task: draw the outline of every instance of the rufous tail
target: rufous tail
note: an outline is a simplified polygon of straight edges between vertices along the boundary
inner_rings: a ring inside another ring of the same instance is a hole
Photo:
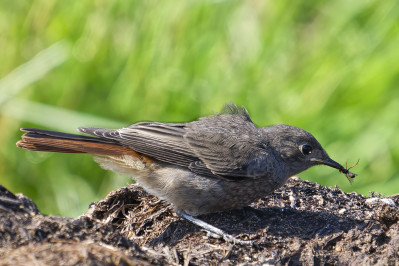
[[[65,133],[40,129],[28,128],[22,128],[21,131],[28,132],[23,135],[21,140],[16,143],[17,147],[29,150],[36,151],[54,152],[63,153],[85,153],[116,156],[127,154],[137,157],[142,157],[132,150],[117,143],[111,140]]]

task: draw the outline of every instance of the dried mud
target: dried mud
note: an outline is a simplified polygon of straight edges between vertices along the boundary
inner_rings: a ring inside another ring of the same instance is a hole
[[[254,245],[248,246],[226,243],[223,239],[215,238],[189,222],[177,217],[169,205],[146,193],[140,187],[133,185],[111,192],[105,199],[91,205],[86,213],[76,219],[43,215],[32,201],[23,195],[10,193],[5,187],[0,187],[0,265],[146,265],[160,264],[169,265],[228,265],[232,264],[259,265],[399,265],[399,195],[384,199],[378,195],[373,195],[367,198],[355,193],[344,193],[338,188],[325,187],[293,177],[283,188],[245,208],[232,211],[201,216],[203,220],[240,239],[254,241]]]

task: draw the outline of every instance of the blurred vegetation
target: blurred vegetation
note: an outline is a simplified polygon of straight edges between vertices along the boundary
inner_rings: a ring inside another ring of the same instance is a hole
[[[77,126],[100,126],[112,128],[128,125],[138,121],[185,122],[222,109],[224,103],[230,101],[246,106],[256,124],[263,126],[278,123],[292,124],[313,132],[334,160],[352,165],[360,158],[360,164],[352,170],[359,174],[352,186],[338,171],[325,167],[316,167],[299,175],[304,178],[329,186],[337,185],[348,192],[354,191],[368,195],[369,190],[389,194],[398,193],[399,183],[399,111],[399,2],[393,0],[313,1],[222,1],[218,0],[178,1],[62,1],[48,0],[14,1],[0,0],[0,183],[15,192],[21,192],[34,200],[44,213],[76,216],[86,210],[89,203],[98,200],[112,190],[131,182],[130,178],[116,175],[97,166],[88,155],[70,155],[33,152],[17,149],[14,144],[21,136],[20,127],[37,127],[74,132]]]

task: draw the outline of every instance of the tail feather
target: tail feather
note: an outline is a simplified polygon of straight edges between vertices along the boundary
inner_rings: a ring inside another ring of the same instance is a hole
[[[74,134],[65,133],[61,132],[48,130],[32,128],[21,128],[20,130],[28,133],[24,134],[32,137],[41,138],[49,138],[64,139],[73,140],[84,141],[93,142],[110,143],[114,144],[117,143],[113,141],[108,139],[102,139],[97,137],[85,136]]]
[[[22,128],[21,131],[27,132],[22,136],[22,140],[17,142],[17,147],[29,150],[50,152],[69,153],[85,153],[116,156],[118,155],[129,154],[136,157],[140,156],[134,151],[111,140],[65,133],[40,129],[26,128]]]

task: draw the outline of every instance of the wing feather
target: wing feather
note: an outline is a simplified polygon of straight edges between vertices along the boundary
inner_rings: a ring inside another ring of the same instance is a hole
[[[270,170],[267,163],[269,154],[265,148],[264,141],[258,129],[251,120],[245,108],[239,108],[234,105],[227,106],[228,113],[209,116],[201,118],[197,121],[179,124],[173,123],[142,122],[120,129],[115,130],[85,127],[77,129],[85,133],[114,141],[137,152],[163,162],[187,168],[198,174],[235,180],[249,178],[256,178],[266,175]]]

